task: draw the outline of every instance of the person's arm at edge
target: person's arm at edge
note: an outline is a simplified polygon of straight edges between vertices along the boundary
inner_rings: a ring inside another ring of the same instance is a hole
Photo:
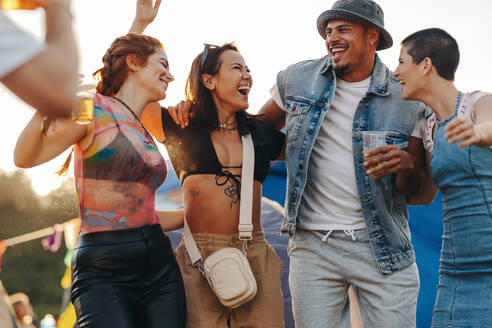
[[[161,229],[165,232],[183,228],[184,224],[184,208],[179,210],[157,211],[156,211],[159,217],[160,221]]]
[[[78,53],[72,26],[72,18],[69,9],[71,1],[65,0],[47,1],[44,7],[46,15],[46,48],[32,59],[8,74],[2,78],[1,82],[15,94],[44,115],[62,117],[70,117],[78,78]]]
[[[399,191],[407,197],[407,203],[410,205],[427,205],[431,204],[437,193],[438,189],[431,177],[429,162],[429,157],[424,148],[423,145],[422,139],[410,136],[408,147],[408,152],[413,162],[413,167],[399,172],[396,179],[396,185]]]

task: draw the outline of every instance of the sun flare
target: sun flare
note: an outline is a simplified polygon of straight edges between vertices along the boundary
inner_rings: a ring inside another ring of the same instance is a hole
[[[57,163],[51,163],[51,162],[41,166],[28,169],[27,173],[31,180],[31,184],[34,191],[40,196],[44,196],[48,194],[52,191],[58,189],[62,184],[66,177],[61,177],[53,173],[58,170],[60,165]]]
[[[44,196],[48,194],[52,191],[57,189],[61,186],[63,178],[57,176],[53,173],[44,172],[42,173],[29,174],[33,190],[40,196]]]

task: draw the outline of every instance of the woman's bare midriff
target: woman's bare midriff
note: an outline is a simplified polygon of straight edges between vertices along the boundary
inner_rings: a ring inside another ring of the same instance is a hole
[[[238,232],[239,214],[239,207],[240,201],[236,198],[231,196],[230,189],[226,191],[227,187],[232,188],[232,182],[229,182],[224,185],[220,186],[216,184],[215,175],[206,174],[189,176],[185,179],[182,187],[185,207],[185,217],[192,232],[223,234],[232,234]],[[253,209],[252,222],[254,231],[262,231],[260,219],[262,190],[262,184],[258,181],[254,180],[253,185]]]

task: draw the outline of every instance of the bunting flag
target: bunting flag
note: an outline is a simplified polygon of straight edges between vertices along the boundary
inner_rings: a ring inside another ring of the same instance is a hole
[[[61,245],[62,236],[63,230],[61,225],[57,224],[53,227],[53,233],[42,240],[41,243],[44,249],[45,250],[53,252],[57,252]]]
[[[74,307],[72,303],[68,300],[68,304],[59,317],[57,321],[57,328],[70,328],[75,327],[76,319],[76,315]],[[63,276],[60,282],[61,286],[64,290],[64,293],[67,293],[71,286],[71,260],[74,249],[68,247],[72,241],[68,240],[68,243],[66,239],[67,252],[64,258],[64,262],[67,267]],[[80,229],[80,220],[74,219],[71,226],[67,225],[66,227],[70,227],[65,230],[65,239],[68,236],[72,236],[66,231],[76,231],[75,239]],[[73,241],[73,245],[75,245],[75,241]],[[70,239],[70,237],[67,238]]]
[[[50,227],[42,229],[32,232],[0,241],[0,272],[1,270],[1,263],[2,257],[5,252],[7,247],[11,247],[16,245],[22,243],[41,238],[53,235],[58,229],[60,232],[59,238],[61,244],[61,231],[63,231],[65,236],[65,242],[67,249],[71,249],[75,246],[78,235],[80,228],[80,218],[74,218],[69,221],[59,224],[55,225],[55,227]],[[53,246],[56,242],[56,235],[53,238]],[[45,242],[50,248],[50,240]]]
[[[63,289],[67,289],[70,288],[71,284],[71,269],[68,265],[63,276],[60,282],[61,286]]]
[[[61,247],[62,234],[63,232],[67,253],[65,256],[64,261],[67,267],[63,276],[60,282],[61,286],[66,290],[71,287],[71,267],[70,269],[71,256],[77,240],[80,229],[81,223],[79,218],[75,218],[61,224],[57,224],[52,227],[39,230],[4,240],[0,240],[0,273],[1,271],[1,263],[2,257],[8,246],[12,247],[18,244],[45,237],[41,242],[44,249],[55,253]],[[73,328],[76,321],[75,309],[70,301],[61,316],[57,319],[57,328]]]
[[[67,249],[67,252],[64,258],[64,262],[67,267],[70,267],[71,265],[71,260],[73,252],[73,249]]]
[[[59,317],[57,321],[56,327],[59,328],[73,328],[76,321],[76,313],[74,307],[71,302],[70,302],[64,311]]]

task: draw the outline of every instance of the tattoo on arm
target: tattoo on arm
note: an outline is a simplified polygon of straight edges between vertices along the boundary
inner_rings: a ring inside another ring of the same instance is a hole
[[[194,190],[190,190],[192,189],[188,190],[189,191],[187,192],[193,196],[199,196],[200,194],[200,193]]]

